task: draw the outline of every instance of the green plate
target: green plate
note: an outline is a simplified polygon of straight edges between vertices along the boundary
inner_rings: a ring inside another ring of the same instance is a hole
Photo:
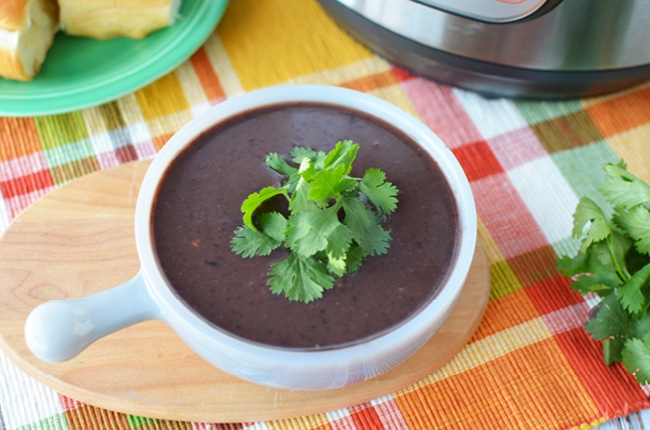
[[[144,86],[173,70],[193,54],[209,37],[220,20],[229,0],[183,0],[180,10],[180,17],[172,26],[158,31],[141,40],[122,37],[104,41],[58,34],[38,76],[32,82],[22,82],[0,79],[0,116],[32,116],[58,114],[107,103]]]

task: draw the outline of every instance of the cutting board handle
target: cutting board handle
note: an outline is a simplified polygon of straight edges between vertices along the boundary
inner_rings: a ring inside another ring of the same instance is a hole
[[[31,311],[25,322],[25,338],[27,345],[34,355],[47,362],[61,362],[74,357],[95,341],[120,329],[142,321],[159,318],[161,312],[149,293],[140,271],[136,276],[123,284],[95,294],[75,299],[55,300],[44,302]]]

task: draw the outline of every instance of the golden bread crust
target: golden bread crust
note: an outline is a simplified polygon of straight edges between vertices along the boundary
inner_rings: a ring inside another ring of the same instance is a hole
[[[0,77],[7,79],[13,80],[28,81],[32,79],[31,75],[27,74],[18,56],[12,51],[0,48]]]
[[[59,0],[61,29],[70,35],[89,37],[102,40],[122,36],[139,39],[145,37],[152,32],[173,24],[178,8],[178,0],[94,0],[90,2],[86,0]]]
[[[32,80],[40,71],[43,62],[49,49],[53,42],[55,33],[58,29],[58,6],[56,0],[0,0],[0,77],[7,79],[26,81]]]
[[[28,5],[30,0],[0,0],[0,28],[9,31],[19,31],[23,26],[23,24],[27,17],[28,13]]]
[[[71,35],[89,37],[97,39],[108,39],[121,36],[142,39],[152,32],[173,24],[176,18],[181,0],[92,0],[0,0],[0,78],[27,81],[32,80],[39,72],[48,50],[53,42],[56,31],[60,29]]]

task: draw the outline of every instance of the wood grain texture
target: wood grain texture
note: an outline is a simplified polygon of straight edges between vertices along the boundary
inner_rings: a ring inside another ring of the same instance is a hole
[[[52,192],[15,219],[0,241],[0,347],[27,373],[58,392],[89,404],[126,413],[155,418],[210,422],[236,422],[278,419],[313,414],[350,406],[398,391],[418,381],[446,364],[469,340],[480,322],[488,301],[490,288],[489,266],[485,252],[479,242],[472,268],[459,302],[444,325],[422,349],[395,369],[374,379],[341,389],[313,392],[298,392],[269,388],[244,381],[220,371],[198,357],[163,322],[149,321],[129,327],[97,341],[78,356],[64,363],[53,364],[40,361],[28,350],[23,337],[24,322],[30,310],[45,300],[79,297],[101,291],[129,280],[139,269],[133,231],[133,218],[137,194],[149,162],[141,161],[84,176]]]

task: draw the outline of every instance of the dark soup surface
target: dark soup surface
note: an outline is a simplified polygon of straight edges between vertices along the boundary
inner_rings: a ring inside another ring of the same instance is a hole
[[[359,113],[321,104],[288,104],[253,110],[239,115],[207,131],[184,151],[168,170],[157,193],[152,224],[156,250],[163,271],[180,298],[212,324],[243,338],[270,345],[299,348],[319,348],[343,344],[379,333],[407,317],[432,298],[448,273],[458,238],[457,210],[448,184],[432,159],[406,136],[390,126]],[[277,250],[269,256],[244,259],[231,251],[230,244],[235,229],[242,224],[241,204],[249,194],[269,185],[280,186],[283,178],[264,164],[264,157],[272,151],[287,157],[294,146],[302,146],[329,152],[338,141],[351,139],[361,146],[351,175],[360,177],[367,168],[380,168],[399,190],[397,211],[383,224],[393,237],[386,255],[366,257],[360,271],[337,280],[335,288],[324,292],[323,297],[308,304],[290,301],[283,296],[271,294],[266,282],[269,265],[286,257],[285,251]]]

